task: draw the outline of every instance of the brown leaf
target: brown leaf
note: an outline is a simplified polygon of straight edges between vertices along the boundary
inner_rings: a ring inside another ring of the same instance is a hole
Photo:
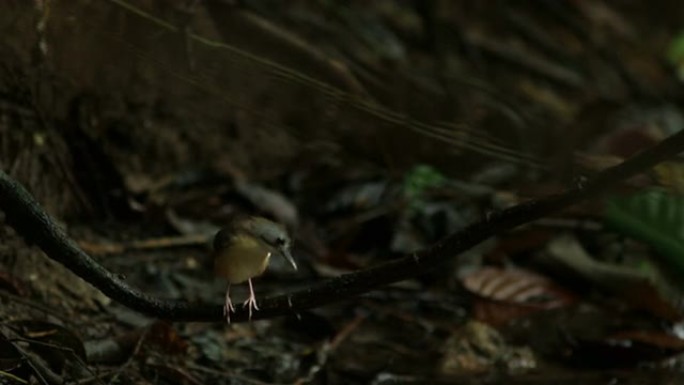
[[[175,355],[187,353],[188,343],[177,332],[170,323],[162,321],[158,321],[151,326],[146,337],[146,342],[151,343],[160,348],[166,353]]]
[[[474,306],[475,319],[495,325],[499,325],[536,311],[566,306],[576,301],[574,295],[547,278],[522,269],[506,269],[485,267],[463,278],[462,282],[466,289],[479,297]]]

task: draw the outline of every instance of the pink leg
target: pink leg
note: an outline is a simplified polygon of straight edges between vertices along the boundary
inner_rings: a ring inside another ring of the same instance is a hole
[[[249,315],[249,319],[251,320],[252,313],[252,309],[257,310],[259,310],[256,300],[255,295],[251,281],[249,278],[248,282],[250,291],[250,295],[248,299],[243,303],[243,307],[248,305]]]
[[[223,309],[227,322],[230,323],[230,311],[235,312],[235,309],[230,298],[230,282],[227,287],[226,293],[225,296],[225,304]]]

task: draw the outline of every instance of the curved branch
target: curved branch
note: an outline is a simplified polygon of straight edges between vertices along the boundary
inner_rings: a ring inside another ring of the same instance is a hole
[[[260,310],[253,315],[252,319],[262,319],[295,313],[301,310],[317,307],[364,293],[389,284],[414,277],[471,248],[492,236],[529,222],[579,202],[612,187],[620,181],[643,171],[684,150],[684,130],[616,166],[599,173],[592,179],[561,194],[534,201],[529,201],[493,214],[448,237],[424,251],[364,270],[330,279],[306,289],[289,294],[264,299],[260,304]],[[83,251],[55,223],[26,190],[23,186],[0,170],[0,207],[5,213],[5,219],[25,239],[36,244],[51,258],[62,264],[111,298],[132,309],[150,316],[173,321],[224,322],[222,305],[170,300],[153,297],[132,287],[98,263]],[[243,322],[247,320],[247,312],[241,309],[231,316],[231,322]]]

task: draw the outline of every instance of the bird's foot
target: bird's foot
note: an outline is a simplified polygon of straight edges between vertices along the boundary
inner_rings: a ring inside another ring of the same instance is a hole
[[[233,305],[229,295],[228,292],[226,294],[224,307],[223,308],[223,314],[226,319],[227,323],[230,323],[230,311],[235,312],[235,309]]]
[[[243,307],[248,307],[249,315],[249,316],[250,321],[252,316],[253,310],[251,309],[258,310],[259,310],[255,296],[251,296],[243,303]]]
[[[248,279],[249,289],[250,295],[249,293],[249,298],[243,303],[243,307],[248,306],[249,314],[249,320],[251,320],[252,314],[252,309],[257,310],[259,310],[256,299],[251,279]]]
[[[235,307],[233,305],[231,300],[230,302],[230,298],[226,303],[224,307],[226,311],[230,311],[235,312]]]
[[[233,312],[234,314],[235,310],[235,309],[232,303],[232,302],[229,301],[225,303],[223,309],[223,314],[226,319],[227,323],[230,323],[230,313]]]
[[[259,310],[256,299],[253,293],[251,293],[248,299],[243,303],[243,307],[248,307],[249,315],[249,319],[251,320],[253,310],[251,309],[258,310]]]

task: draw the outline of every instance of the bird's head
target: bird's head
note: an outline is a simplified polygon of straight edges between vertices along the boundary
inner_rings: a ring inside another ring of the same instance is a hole
[[[293,267],[296,271],[297,266],[291,254],[290,250],[292,242],[285,228],[281,225],[265,218],[257,217],[250,217],[244,224],[245,231],[261,241],[267,247],[275,254],[278,254],[285,258]]]
[[[290,250],[292,242],[284,226],[262,217],[240,217],[233,220],[229,225],[217,233],[214,239],[214,251],[226,250],[233,247],[235,242],[241,242],[245,244],[250,244],[259,245],[273,254],[278,254],[285,258],[293,267],[296,271],[297,266],[291,254]]]

